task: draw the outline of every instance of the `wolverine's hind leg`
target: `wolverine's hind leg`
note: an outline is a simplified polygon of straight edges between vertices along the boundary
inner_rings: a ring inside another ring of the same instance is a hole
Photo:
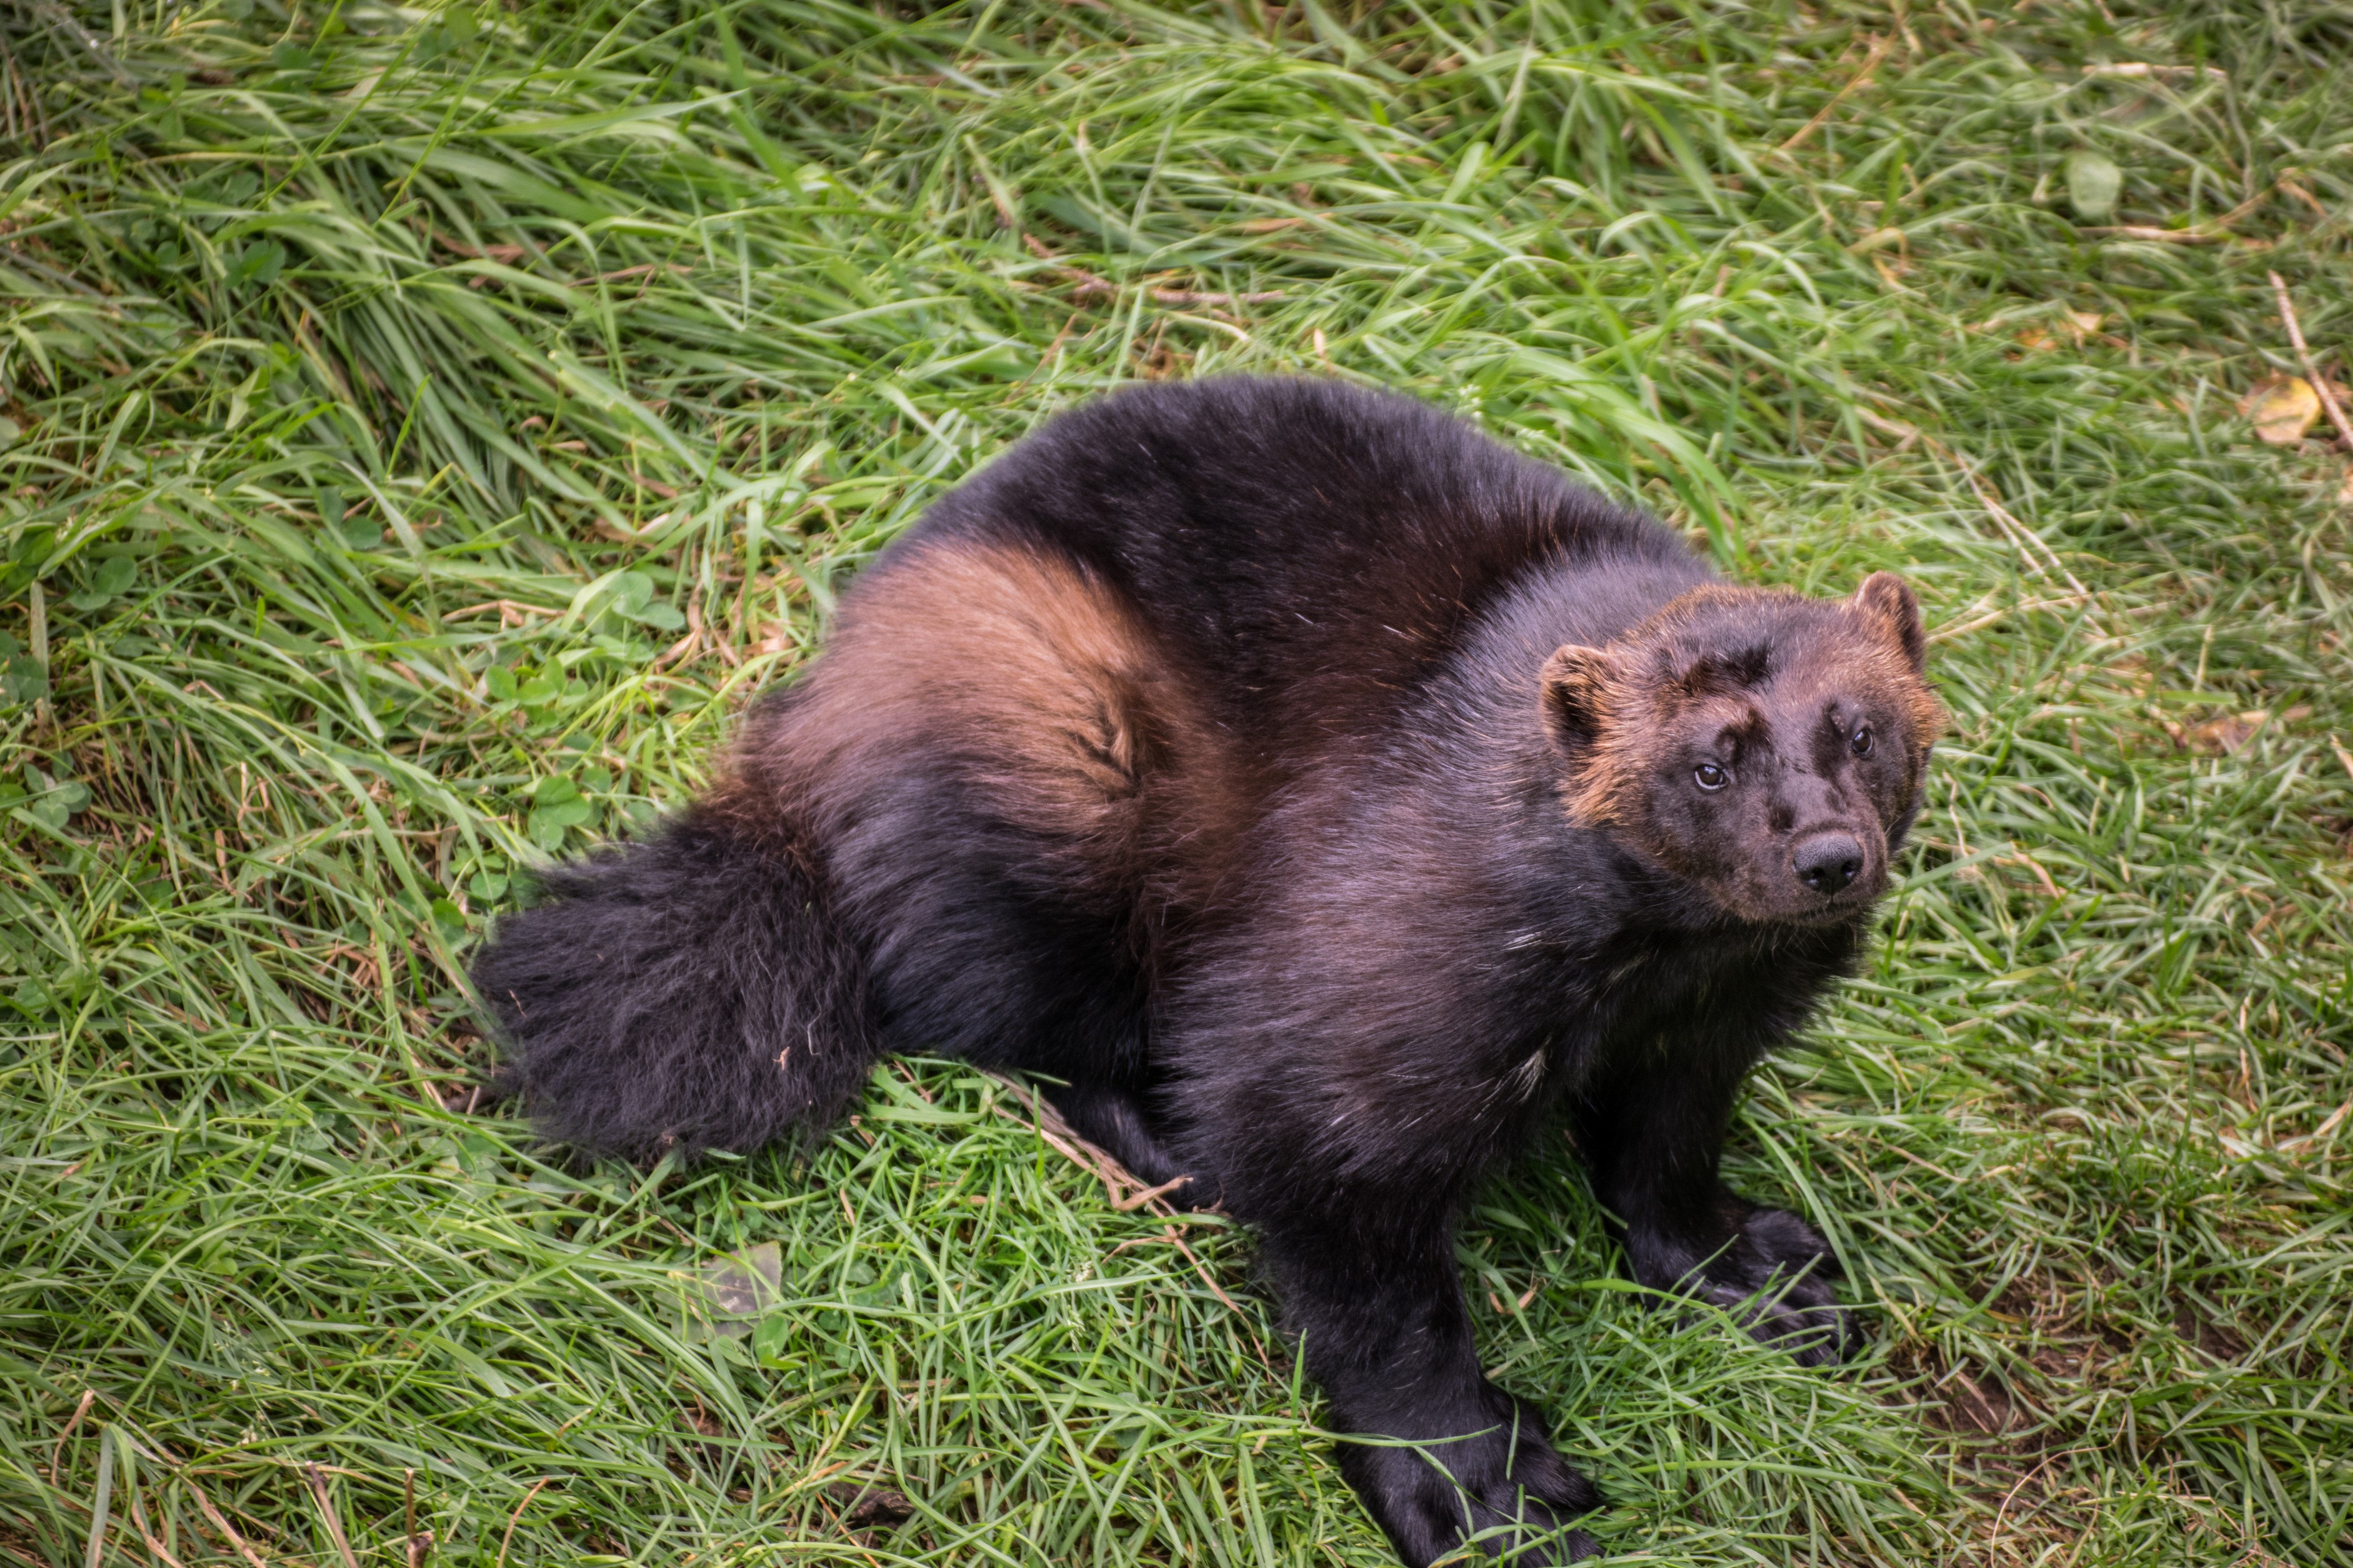
[[[1049,552],[946,540],[891,560],[847,600],[833,642],[783,725],[754,743],[790,766],[814,767],[830,869],[848,921],[862,935],[877,1021],[893,1047],[1035,1073],[1072,1127],[1152,1185],[1176,1175],[1155,1123],[1148,1014],[1184,878],[1169,874],[1173,842],[1207,847],[1216,838],[1187,809],[1219,759],[1137,618],[1105,584]]]
[[[1104,1082],[1047,1086],[1047,1096],[1072,1131],[1118,1161],[1122,1167],[1148,1189],[1159,1189],[1158,1200],[1178,1209],[1206,1206],[1216,1202],[1219,1191],[1206,1172],[1189,1170],[1172,1152],[1148,1098]]]

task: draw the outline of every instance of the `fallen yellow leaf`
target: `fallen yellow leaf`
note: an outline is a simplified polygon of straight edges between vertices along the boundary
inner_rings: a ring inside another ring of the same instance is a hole
[[[2268,721],[2270,715],[2264,710],[2253,710],[2233,716],[2225,716],[2194,727],[2190,732],[2200,749],[2226,754],[2234,753],[2242,748]]]
[[[2257,437],[2268,445],[2287,446],[2297,444],[2322,412],[2320,399],[2313,387],[2303,377],[2271,377],[2253,389],[2240,405],[2240,413],[2253,423]]]

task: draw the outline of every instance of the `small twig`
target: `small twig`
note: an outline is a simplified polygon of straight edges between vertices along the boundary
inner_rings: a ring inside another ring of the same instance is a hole
[[[2030,854],[2017,847],[2013,840],[2013,847],[2017,852],[2011,857],[1994,857],[1994,864],[2021,866],[2033,872],[2046,894],[2055,900],[2063,897],[2046,868]]]
[[[1157,303],[1178,307],[1219,306],[1282,301],[1285,296],[1279,291],[1236,293],[1195,291],[1161,287],[1145,287],[1143,292]],[[1123,291],[1122,286],[1082,269],[1066,266],[1061,269],[1076,281],[1072,292],[1079,297],[1118,297]]]
[[[1969,460],[1938,439],[1907,426],[1883,421],[1858,405],[1856,410],[1869,423],[1892,433],[1898,429],[1918,435],[1929,450],[1954,464],[2003,533],[2018,550],[2026,567],[2039,577],[2048,578],[2042,561],[2064,578],[2079,600],[2091,599],[2090,591],[2068,571],[2055,552],[2002,505],[1997,497],[1978,479]],[[2034,551],[2041,550],[2042,560],[2037,561]]]
[[[1874,39],[1865,62],[1856,75],[1808,122],[1776,149],[1779,153],[1790,153],[1824,124],[1845,99],[1866,83],[1892,45],[1892,37],[1883,36]]]
[[[2319,371],[2304,337],[2285,282],[2275,270],[2267,274],[2275,295],[2284,324],[2311,384],[2347,449],[2353,450],[2353,426],[2327,383]]]
[[[1045,1098],[1013,1078],[993,1073],[988,1075],[1030,1114],[1034,1127],[1043,1140],[1074,1163],[1103,1181],[1113,1207],[1131,1211],[1141,1206],[1169,1222],[1166,1235],[1146,1240],[1166,1240],[1180,1250],[1215,1297],[1229,1310],[1240,1315],[1241,1309],[1221,1289],[1200,1258],[1175,1231],[1178,1217],[1162,1200],[1162,1194],[1189,1177],[1181,1177],[1162,1186],[1138,1192],[1132,1200],[1121,1198],[1121,1185],[1141,1188],[1143,1184],[1111,1154],[1090,1142],[1072,1131]],[[1262,1364],[1272,1373],[1272,1361],[1253,1332],[1251,1340]]]
[[[216,1530],[222,1533],[232,1546],[256,1568],[269,1568],[268,1563],[244,1539],[227,1521],[192,1479],[184,1475],[182,1479],[195,1497],[201,1510]]]
[[[52,1460],[49,1469],[49,1478],[52,1487],[57,1484],[64,1445],[71,1436],[91,1406],[96,1397],[95,1390],[86,1390],[71,1416],[60,1434],[53,1449]]]
[[[1176,1215],[1163,1200],[1166,1194],[1191,1179],[1188,1173],[1148,1189],[1113,1154],[1088,1141],[1072,1130],[1050,1102],[1021,1081],[1007,1076],[990,1074],[1028,1113],[1034,1129],[1050,1147],[1105,1184],[1107,1200],[1117,1210],[1129,1213],[1142,1207],[1156,1216],[1176,1222]]]
[[[2220,217],[2209,221],[2205,227],[2227,228],[2267,202],[2275,190],[2285,184],[2284,180],[2275,181],[2274,186],[2259,191]]]
[[[1993,1510],[1993,1531],[1986,1539],[1986,1556],[1993,1556],[1993,1543],[2002,1539],[2002,1514],[2006,1514],[2028,1483],[2043,1472],[2042,1468],[2050,1465],[2050,1454],[2034,1461],[2036,1466],[2019,1478],[2019,1483],[2010,1489],[2010,1495],[2002,1499],[2002,1506]]]
[[[2065,608],[2074,605],[2079,602],[2071,595],[2055,598],[2031,599],[2000,607],[1963,621],[1947,621],[1927,636],[1927,642],[1936,643],[1965,636],[2000,621],[2011,615],[2030,613],[2038,610]]]
[[[509,264],[520,259],[527,253],[527,247],[520,244],[505,243],[481,247],[472,246],[432,231],[431,239],[451,252],[461,256]]]
[[[2330,219],[2333,216],[2327,207],[2310,192],[2283,174],[2275,182],[2275,186],[2296,198],[2313,210],[2316,216],[2325,220]]]
[[[2238,237],[2205,226],[2177,230],[2147,226],[2093,226],[2078,229],[2078,234],[2183,245],[2203,245],[2225,243]]]
[[[1156,302],[1176,306],[1213,307],[1283,301],[1285,295],[1280,291],[1257,291],[1239,293],[1202,292],[1155,287],[1146,291]]]
[[[1854,413],[1866,424],[1884,434],[1899,437],[1894,452],[1899,455],[1922,439],[1922,433],[1911,425],[1880,416],[1861,404],[1852,405]]]
[[[1214,307],[1282,301],[1286,296],[1279,291],[1233,293],[1199,291],[1146,285],[1142,291],[1157,303],[1186,307]],[[1055,262],[1059,269],[1073,282],[1073,293],[1080,297],[1100,296],[1117,297],[1123,292],[1123,286],[1065,262],[1033,234],[1021,237],[1031,252],[1040,259]]]
[[[1993,1549],[1999,1539],[2008,1508],[2025,1486],[2054,1459],[2064,1458],[2086,1451],[2081,1448],[2044,1456],[2021,1478],[2006,1496],[1998,1509],[1987,1545],[1989,1562],[1994,1561]]]
[[[497,1568],[504,1568],[512,1535],[525,1509],[539,1491],[556,1479],[550,1476],[543,1478],[529,1489],[511,1517],[502,1539],[501,1551],[497,1560]]]
[[[2204,74],[2214,78],[2227,79],[2228,73],[2221,67],[2160,64],[2143,62],[2086,63],[2080,68],[2083,75],[2120,78],[2155,78],[2163,76]]]
[[[406,1551],[406,1568],[421,1568],[435,1544],[434,1533],[429,1531],[420,1533],[417,1527],[415,1484],[415,1471],[413,1468],[404,1471],[405,1529]]]
[[[1204,1264],[1181,1237],[1173,1237],[1169,1239],[1185,1256],[1211,1291],[1228,1309],[1239,1314],[1240,1310],[1218,1284]],[[1260,1352],[1263,1363],[1265,1356],[1262,1348]]]
[[[700,629],[691,630],[654,659],[649,668],[654,673],[661,672],[686,656],[701,640]]]
[[[133,1486],[128,1489],[129,1510],[132,1521],[151,1553],[170,1568],[186,1568],[168,1550],[153,1532],[145,1515],[138,1489]]]
[[[1112,1207],[1122,1212],[1131,1211],[1164,1195],[1191,1180],[1190,1174],[1181,1174],[1162,1184],[1114,1202]]]
[[[1968,483],[1988,511],[2011,538],[2037,575],[2045,575],[2041,565],[2033,559],[2032,549],[2040,549],[2045,561],[2063,577],[2077,595],[2089,598],[2089,590],[2067,570],[2053,552],[2008,510],[1980,480],[1968,464],[1955,458]]]
[[[345,1568],[358,1568],[357,1561],[330,1494],[325,1477],[317,1463],[305,1464],[304,1472],[311,1490],[325,1520],[331,1536]]]
[[[445,612],[440,619],[447,622],[493,609],[500,611],[502,621],[511,614],[518,617],[530,615],[545,616],[562,616],[564,609],[519,603],[509,599],[499,599]]]

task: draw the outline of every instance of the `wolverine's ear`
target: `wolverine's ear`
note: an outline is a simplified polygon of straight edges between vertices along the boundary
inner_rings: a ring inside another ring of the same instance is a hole
[[[1571,644],[1561,647],[1549,657],[1541,672],[1541,705],[1546,729],[1555,742],[1565,749],[1589,743],[1600,731],[1610,689],[1621,675],[1614,658],[1601,649]]]
[[[1868,622],[1896,641],[1915,673],[1925,669],[1926,639],[1921,612],[1916,598],[1907,584],[1894,573],[1875,572],[1862,583],[1850,602]]]

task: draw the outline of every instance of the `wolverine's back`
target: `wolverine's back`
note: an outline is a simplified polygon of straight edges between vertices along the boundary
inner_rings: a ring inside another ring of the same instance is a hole
[[[1622,557],[1694,568],[1683,545],[1651,519],[1569,482],[1558,470],[1513,454],[1461,420],[1409,397],[1326,381],[1236,377],[1198,383],[1141,384],[1054,418],[941,500],[878,564],[877,584],[940,544],[1012,545],[1060,556],[1130,607],[1156,645],[1155,654],[1200,694],[1211,718],[1265,746],[1378,726],[1456,646],[1466,624],[1533,568],[1589,557]]]

